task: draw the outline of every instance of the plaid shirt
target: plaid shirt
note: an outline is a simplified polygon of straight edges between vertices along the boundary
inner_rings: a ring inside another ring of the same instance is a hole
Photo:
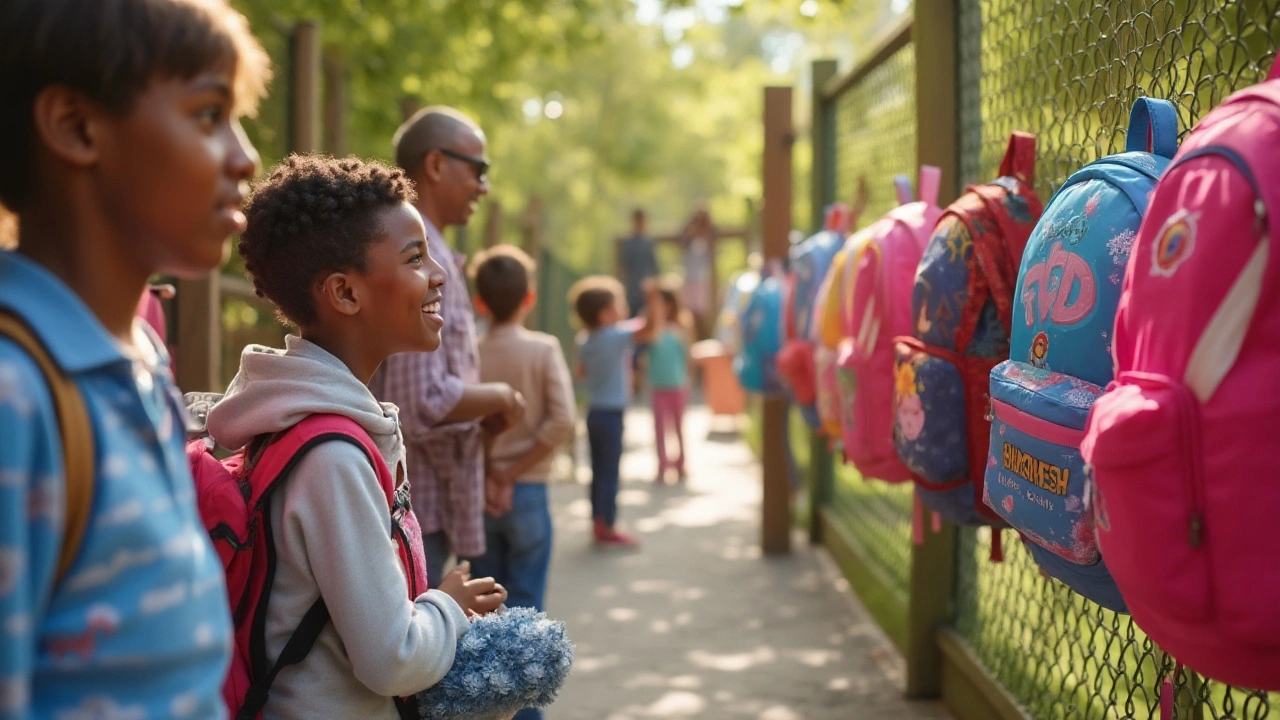
[[[369,384],[378,399],[396,404],[400,409],[400,418],[407,448],[407,465],[412,503],[424,535],[444,530],[454,551],[461,557],[478,557],[485,552],[483,509],[483,445],[478,422],[441,424],[442,419],[459,403],[465,386],[480,382],[473,309],[463,272],[466,257],[450,250],[441,233],[424,215],[430,255],[445,268],[448,280],[443,288],[442,313],[445,321],[440,348],[433,353],[403,353],[388,357]]]

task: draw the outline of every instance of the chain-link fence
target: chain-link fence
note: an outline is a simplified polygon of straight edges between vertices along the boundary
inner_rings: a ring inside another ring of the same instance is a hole
[[[1021,129],[1037,135],[1037,189],[1045,201],[1073,170],[1101,156],[1123,150],[1129,108],[1140,95],[1170,99],[1178,108],[1182,135],[1231,92],[1261,80],[1272,63],[1280,37],[1280,0],[958,0],[957,30],[960,181],[981,182],[994,174],[1011,132]],[[1280,696],[1224,686],[1181,669],[1125,616],[1104,610],[1042,575],[1028,554],[1007,530],[1005,562],[989,563],[990,530],[962,529],[959,534],[952,625],[993,679],[1031,716],[1040,720],[1160,718],[1162,695],[1172,695],[1174,717],[1186,720],[1253,720],[1280,717]],[[859,177],[866,179],[870,198],[866,217],[871,220],[895,204],[891,179],[896,174],[916,175],[916,131],[930,131],[915,113],[916,71],[914,48],[909,44],[853,72],[834,99],[836,199],[851,200]],[[864,561],[884,569],[893,582],[910,588],[910,497],[895,487],[838,472],[829,507],[857,540]]]

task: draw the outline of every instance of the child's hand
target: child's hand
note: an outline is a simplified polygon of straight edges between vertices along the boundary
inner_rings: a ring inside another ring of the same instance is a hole
[[[470,579],[470,563],[462,561],[446,575],[437,588],[452,597],[469,616],[473,614],[484,615],[494,611],[504,603],[507,597],[507,591],[492,578]]]
[[[510,512],[513,503],[514,491],[514,483],[503,473],[496,471],[491,471],[486,481],[485,492],[485,512],[495,518],[499,518]]]
[[[658,293],[660,289],[658,279],[655,277],[649,277],[642,280],[641,288],[644,293],[651,296]]]

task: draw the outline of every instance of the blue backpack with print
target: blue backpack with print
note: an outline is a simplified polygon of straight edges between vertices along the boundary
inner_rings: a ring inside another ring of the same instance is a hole
[[[1092,514],[1086,507],[1086,471],[1080,448],[1089,411],[1113,376],[1111,345],[1115,315],[1130,251],[1153,189],[1178,148],[1176,108],[1166,101],[1141,97],[1132,108],[1125,152],[1099,159],[1073,174],[1051,199],[1024,250],[1015,292],[1009,358],[991,371],[989,390],[993,423],[985,476],[984,502],[1020,533],[1034,560],[1050,575],[1092,601],[1115,611],[1127,612],[1125,604],[1097,548]]]
[[[827,207],[823,229],[791,248],[789,281],[784,304],[784,338],[776,360],[780,379],[808,425],[816,431],[822,427],[816,404],[816,368],[813,323],[816,298],[835,256],[844,244],[844,236],[852,224],[853,213],[844,203],[834,203]]]
[[[777,268],[772,268],[752,292],[740,321],[742,345],[733,365],[740,383],[745,390],[756,393],[776,393],[782,389],[777,372],[775,360],[781,345],[782,327],[782,287]]]

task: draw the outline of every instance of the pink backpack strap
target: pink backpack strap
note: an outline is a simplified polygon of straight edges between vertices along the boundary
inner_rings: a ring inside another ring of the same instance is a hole
[[[925,165],[920,168],[919,182],[920,188],[919,199],[930,206],[936,206],[939,196],[941,176],[941,168],[929,165]]]
[[[326,441],[336,439],[353,441],[365,451],[374,467],[390,508],[394,501],[394,480],[379,451],[369,436],[359,424],[347,417],[328,414],[317,414],[310,416],[270,440],[268,445],[253,461],[251,473],[264,481],[252,483],[252,493],[249,499],[250,507],[256,507],[263,494],[301,460],[306,451]]]

